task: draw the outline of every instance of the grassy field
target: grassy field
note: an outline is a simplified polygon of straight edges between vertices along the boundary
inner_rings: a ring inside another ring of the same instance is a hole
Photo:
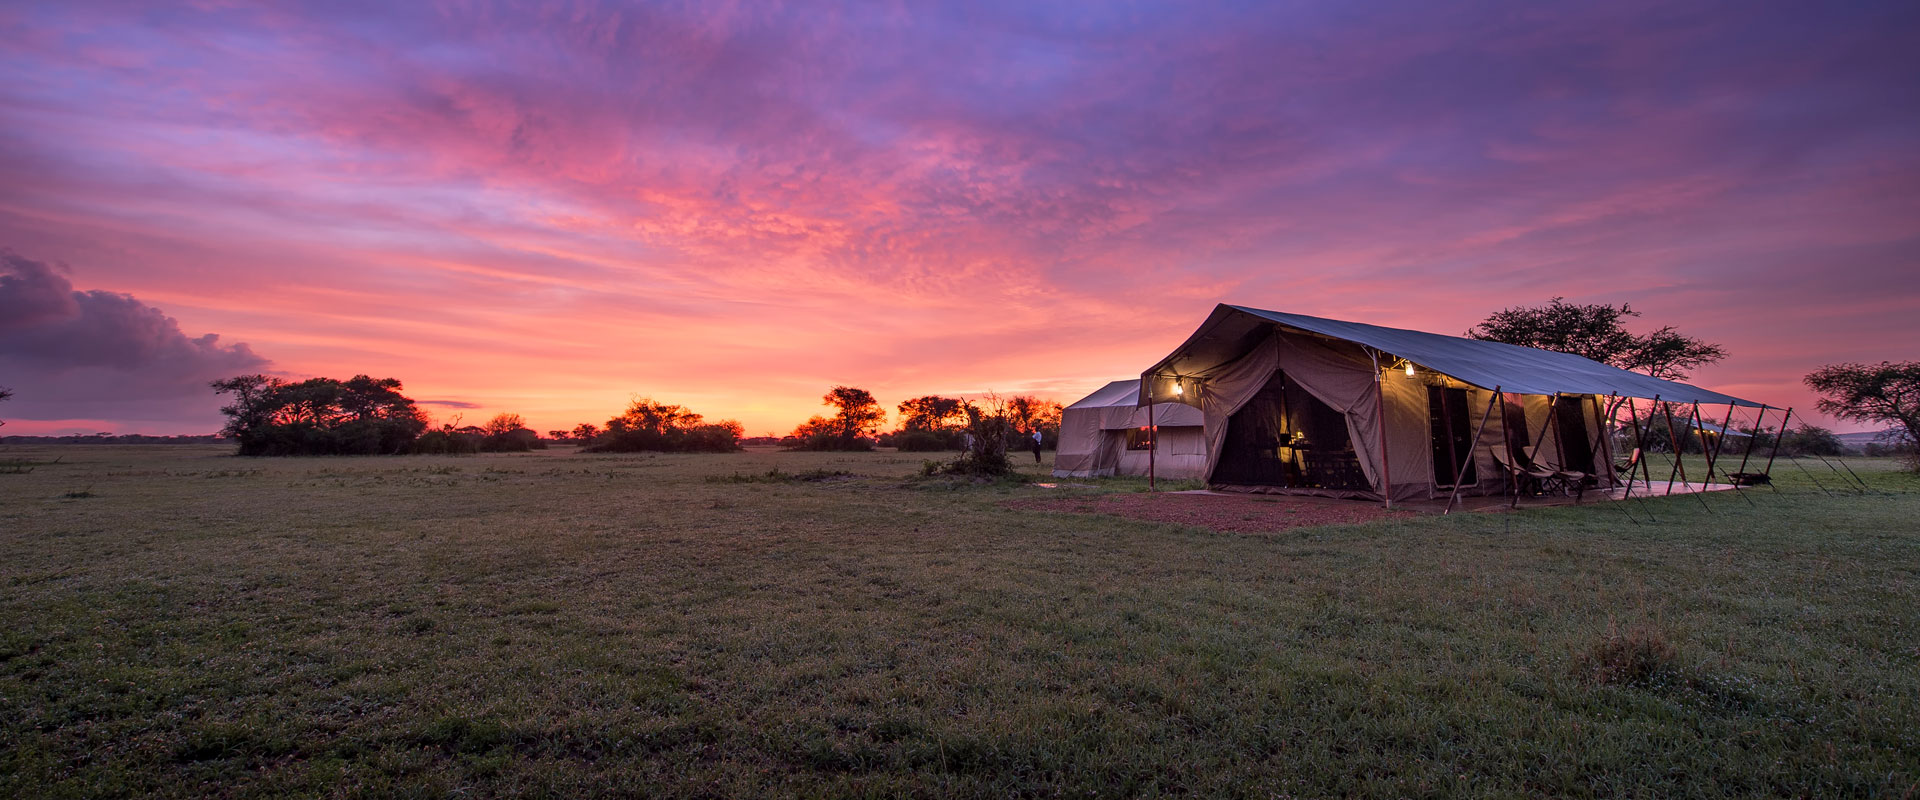
[[[0,460],[53,461],[0,479],[0,797],[875,796],[1920,796],[1920,480],[1883,462],[1850,460],[1874,491],[1825,495],[1783,461],[1780,490],[1596,506],[1403,518],[1367,525],[1237,535],[1088,514],[1017,511],[1007,501],[1067,492],[1139,491],[1140,480],[1071,489],[917,481],[920,458],[894,454],[581,455],[567,450],[503,456],[241,460],[210,447],[10,447]],[[1837,491],[1840,477],[1814,461],[1815,477]]]

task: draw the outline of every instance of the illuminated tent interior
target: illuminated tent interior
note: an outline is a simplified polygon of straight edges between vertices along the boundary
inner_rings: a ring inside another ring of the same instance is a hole
[[[1200,409],[1185,405],[1162,403],[1155,406],[1149,420],[1149,409],[1139,404],[1140,380],[1132,379],[1112,382],[1063,410],[1054,473],[1055,477],[1087,477],[1154,474],[1171,478],[1201,478],[1207,465],[1203,418]],[[1158,442],[1152,441],[1157,430]]]
[[[1619,484],[1605,417],[1618,398],[1657,398],[1663,403],[1763,407],[1746,400],[1609,366],[1575,355],[1499,343],[1222,304],[1178,349],[1143,373],[1136,405],[1186,406],[1200,411],[1206,440],[1204,463],[1197,472],[1216,490],[1412,500],[1510,491],[1517,479],[1513,467],[1584,473],[1586,486],[1608,489]]]

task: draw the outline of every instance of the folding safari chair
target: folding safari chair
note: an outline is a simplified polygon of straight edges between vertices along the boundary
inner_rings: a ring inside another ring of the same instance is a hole
[[[1561,477],[1557,472],[1540,468],[1527,462],[1519,462],[1512,453],[1505,452],[1505,448],[1496,447],[1489,449],[1495,461],[1509,474],[1516,496],[1523,492],[1533,495],[1544,494],[1549,492],[1563,489]]]
[[[1555,465],[1542,465],[1527,458],[1526,464],[1529,468],[1553,473],[1555,477],[1554,486],[1564,494],[1574,496],[1577,504],[1583,497],[1585,488],[1590,478],[1589,472],[1569,469]]]

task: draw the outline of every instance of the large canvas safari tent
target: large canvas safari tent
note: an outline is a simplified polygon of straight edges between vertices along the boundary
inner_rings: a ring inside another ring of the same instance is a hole
[[[1766,407],[1727,395],[1612,367],[1575,355],[1492,342],[1222,304],[1180,347],[1143,373],[1137,404],[1190,406],[1201,412],[1206,444],[1201,476],[1216,490],[1312,494],[1397,501],[1513,491],[1526,470],[1581,475],[1581,483],[1602,488],[1619,485],[1605,419],[1615,402],[1637,397],[1675,406],[1700,405]]]
[[[1150,410],[1142,405],[1139,379],[1114,381],[1063,410],[1054,473],[1055,477],[1087,477],[1154,474],[1172,478],[1200,478],[1206,469],[1206,446],[1201,409],[1179,404],[1161,404]]]

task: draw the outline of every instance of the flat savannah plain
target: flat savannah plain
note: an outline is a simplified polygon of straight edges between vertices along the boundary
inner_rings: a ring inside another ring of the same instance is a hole
[[[921,457],[908,454],[587,455],[570,450],[466,457],[239,459],[215,447],[10,447],[0,459],[40,463],[0,481],[0,797],[954,796],[1232,796],[1920,797],[1920,481],[1887,462],[1850,460],[1872,491],[1849,491],[1818,461],[1809,477],[1782,460],[1779,489],[1651,501],[1501,513],[1401,514],[1359,524],[1225,531],[1097,514],[1094,495],[1145,489],[1129,478],[1060,488],[918,479]],[[1089,500],[1051,512],[1021,506],[1058,496]]]

